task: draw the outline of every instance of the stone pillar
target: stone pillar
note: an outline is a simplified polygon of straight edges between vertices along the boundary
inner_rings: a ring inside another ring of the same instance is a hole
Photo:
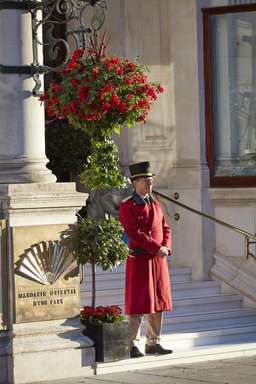
[[[0,143],[1,147],[0,156],[0,183],[54,182],[56,178],[46,166],[48,160],[45,155],[44,112],[44,108],[40,104],[37,98],[32,96],[31,92],[35,84],[30,75],[4,74],[0,73]],[[32,40],[31,19],[30,14],[20,10],[0,10],[0,64],[7,65],[30,65],[32,62]]]
[[[94,363],[94,350],[92,342],[82,334],[79,317],[80,308],[79,277],[74,269],[77,264],[64,259],[66,251],[55,248],[55,252],[49,252],[42,245],[56,242],[59,246],[63,235],[76,221],[76,213],[85,202],[87,195],[75,191],[75,183],[17,183],[0,185],[0,199],[1,203],[0,214],[7,219],[3,234],[2,259],[4,271],[3,277],[4,321],[5,330],[0,331],[0,384],[22,384],[36,382],[48,382],[53,380],[92,375]],[[67,251],[66,255],[70,258],[71,254]]]
[[[204,114],[204,94],[203,71],[201,58],[202,52],[202,36],[198,31],[201,21],[197,6],[197,0],[191,1],[182,0],[178,2],[171,0],[170,5],[170,36],[171,58],[173,69],[173,80],[171,86],[173,90],[173,115],[175,134],[175,140],[173,148],[176,153],[168,173],[168,189],[171,196],[178,191],[181,202],[196,209],[210,214],[213,212],[208,195],[209,178],[205,155]],[[211,264],[214,245],[213,227],[212,223],[193,213],[171,204],[172,216],[176,212],[180,214],[180,221],[172,220],[174,235],[174,258],[178,265],[192,267],[192,278],[198,280],[209,277],[209,272]]]
[[[46,166],[48,160],[45,155],[44,108],[32,94],[35,84],[30,75],[0,74],[0,217],[6,218],[6,225],[3,232],[3,241],[1,245],[0,294],[0,384],[23,384],[33,382],[47,382],[57,379],[86,376],[94,373],[95,352],[92,342],[83,335],[79,318],[80,306],[79,277],[76,263],[67,245],[63,244],[62,234],[76,222],[76,212],[85,204],[87,195],[77,192],[74,183],[56,183],[56,178]],[[22,10],[0,10],[0,64],[12,66],[29,66],[32,62],[32,34],[30,14]],[[39,61],[43,63],[41,51]],[[1,326],[2,315],[3,311],[3,326]]]

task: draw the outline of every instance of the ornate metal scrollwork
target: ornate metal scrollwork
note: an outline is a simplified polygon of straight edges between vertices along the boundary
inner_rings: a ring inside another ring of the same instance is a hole
[[[0,9],[19,9],[24,11],[30,12],[31,16],[33,53],[33,60],[30,66],[14,66],[0,65],[0,72],[5,73],[31,74],[35,80],[36,84],[32,92],[34,96],[39,96],[40,83],[39,74],[46,73],[50,71],[60,71],[67,62],[72,51],[77,48],[86,49],[88,44],[90,35],[95,35],[104,24],[106,11],[106,0],[29,0],[0,1]],[[39,63],[38,52],[39,45],[47,49],[47,54],[53,65],[43,65]]]

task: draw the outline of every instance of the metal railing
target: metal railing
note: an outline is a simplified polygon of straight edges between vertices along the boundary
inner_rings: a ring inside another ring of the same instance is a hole
[[[250,245],[252,244],[256,244],[256,235],[242,229],[231,224],[227,223],[208,214],[201,211],[195,209],[178,201],[179,197],[179,196],[178,192],[174,193],[174,198],[169,197],[155,190],[151,191],[156,195],[177,205],[196,214],[206,218],[215,222],[225,227],[238,233],[243,236],[244,236],[244,254],[248,260],[249,257],[255,258],[253,259],[256,260],[256,256],[251,252],[250,251]],[[180,215],[176,213],[175,216],[175,220],[179,220]]]

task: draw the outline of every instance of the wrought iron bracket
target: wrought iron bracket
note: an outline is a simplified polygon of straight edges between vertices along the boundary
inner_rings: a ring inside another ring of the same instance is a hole
[[[37,66],[33,65],[27,66],[13,66],[1,65],[0,63],[0,73],[6,74],[10,74],[27,75],[33,76],[33,79],[35,83],[34,89],[33,87],[32,91],[32,95],[37,97],[43,94],[42,90],[41,92],[40,90],[41,86],[40,75],[48,72],[52,69],[51,68],[47,66],[43,66],[39,65]]]
[[[43,74],[48,72],[52,69],[50,67],[44,66],[39,65],[37,66],[31,64],[29,67],[29,65],[25,66],[14,66],[4,65],[0,64],[0,73],[9,74],[26,74],[30,75],[39,74]]]
[[[0,10],[5,9],[15,9],[26,10],[28,11],[32,9],[36,6],[35,3],[35,2],[28,0],[23,1],[15,0],[6,1],[4,0],[0,0]]]
[[[180,219],[180,214],[176,212],[174,215],[174,217],[175,221],[179,221]]]
[[[103,25],[105,20],[106,6],[106,0],[9,0],[0,0],[0,10],[17,10],[24,11],[31,14],[32,38],[32,52],[33,56],[31,65],[19,66],[12,66],[0,64],[0,73],[8,74],[31,75],[36,84],[32,91],[33,96],[39,96],[42,92],[39,91],[41,84],[39,76],[48,72],[53,71],[57,72],[63,69],[69,58],[72,50],[78,48],[85,49],[89,41],[88,37],[92,34],[97,34],[97,32]],[[39,59],[38,50],[39,46],[47,48],[47,53],[52,61],[55,62],[54,66],[44,66],[39,63]],[[56,37],[55,29],[63,26],[65,38]],[[39,29],[43,27],[45,31],[44,38],[38,33]],[[88,11],[90,7],[93,15],[88,19]]]
[[[175,200],[178,200],[179,198],[179,193],[178,192],[174,192],[173,196]]]

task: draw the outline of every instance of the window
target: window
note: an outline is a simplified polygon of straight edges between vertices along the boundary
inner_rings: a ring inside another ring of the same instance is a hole
[[[204,30],[204,58],[205,80],[206,142],[207,160],[209,165],[211,186],[222,187],[245,187],[256,186],[256,4],[206,9],[203,10]]]

